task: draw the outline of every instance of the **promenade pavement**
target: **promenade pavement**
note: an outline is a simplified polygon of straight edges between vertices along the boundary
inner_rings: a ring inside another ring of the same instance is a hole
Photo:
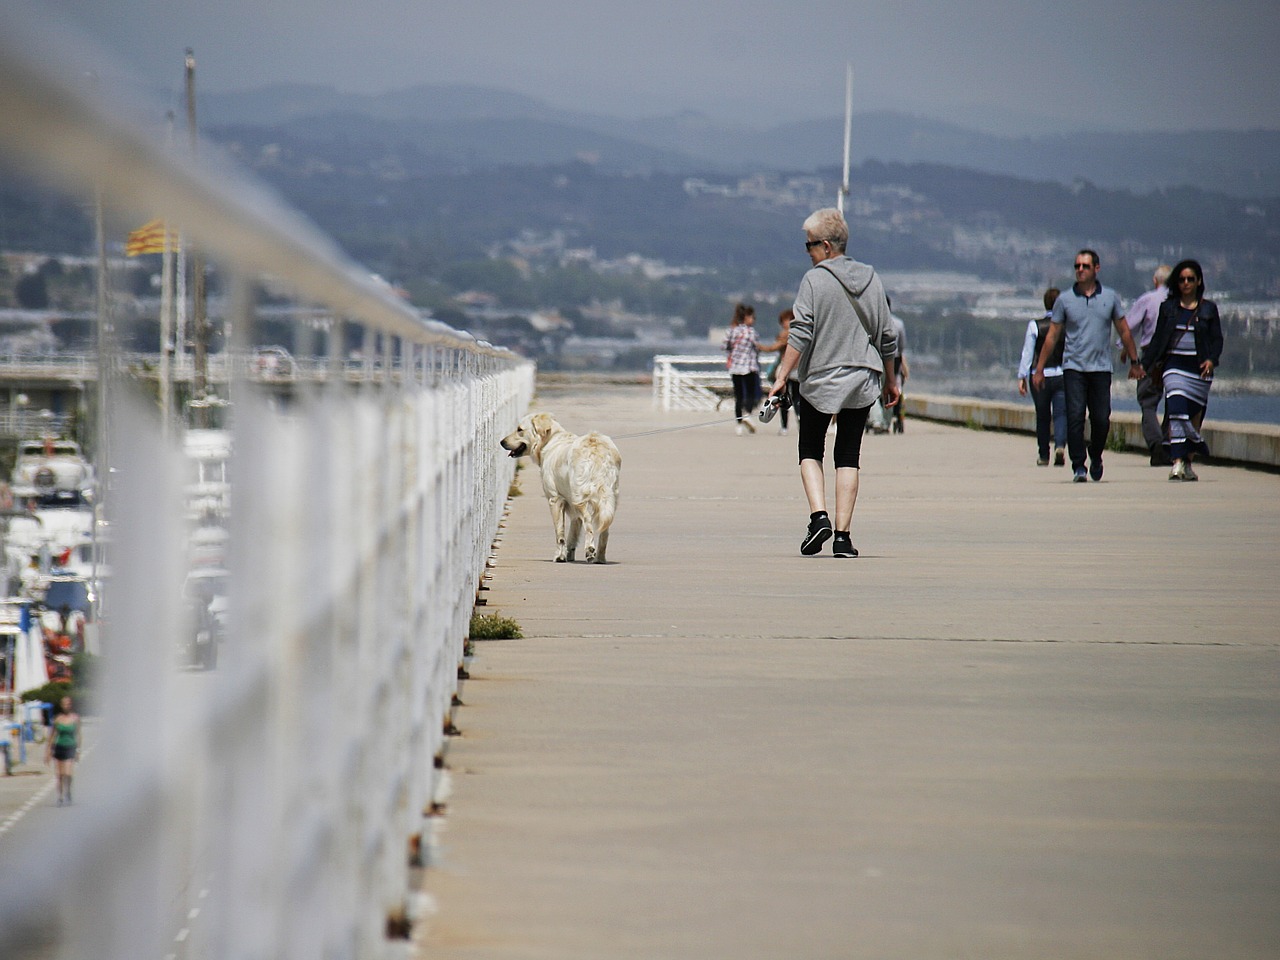
[[[417,946],[418,957],[463,960],[998,958],[1213,960],[1280,957],[1280,476],[1237,468],[1203,466],[1198,484],[1174,484],[1138,454],[1108,454],[1103,482],[1072,485],[1067,468],[1036,468],[1033,439],[908,419],[905,435],[867,436],[853,537],[860,558],[801,557],[797,549],[807,521],[791,437],[778,437],[776,422],[740,438],[729,423],[629,438],[634,433],[723,419],[724,413],[664,413],[652,407],[647,387],[541,383],[535,404],[578,433],[595,428],[616,436],[624,459],[621,504],[604,566],[552,564],[551,524],[532,464],[525,462],[497,552],[486,608],[519,621],[524,639],[478,643],[447,757],[454,787],[426,886],[437,908]]]

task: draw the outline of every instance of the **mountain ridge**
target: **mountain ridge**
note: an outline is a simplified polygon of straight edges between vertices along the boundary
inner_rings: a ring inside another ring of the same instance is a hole
[[[322,85],[290,84],[201,96],[201,122],[211,128],[234,126],[306,128],[313,136],[353,134],[361,115],[388,122],[413,124],[414,139],[446,160],[476,164],[513,165],[529,161],[517,133],[538,141],[538,162],[558,162],[598,153],[594,160],[612,168],[675,173],[809,171],[840,161],[843,118],[810,120],[760,127],[719,121],[693,111],[667,116],[633,119],[565,110],[513,91],[470,85],[422,85],[379,94],[346,94]],[[1191,185],[1244,198],[1280,198],[1280,131],[1256,129],[1163,133],[1073,132],[1047,135],[1001,136],[946,121],[886,111],[872,111],[853,115],[852,162],[938,163],[1029,179],[1073,183],[1083,180],[1101,186],[1142,192]],[[453,144],[450,138],[483,121],[489,131]]]

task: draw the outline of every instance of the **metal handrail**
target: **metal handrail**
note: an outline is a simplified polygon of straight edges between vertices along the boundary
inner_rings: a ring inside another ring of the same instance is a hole
[[[232,277],[234,290],[267,273],[300,299],[381,337],[358,362],[341,356],[341,337],[329,337],[328,358],[294,358],[290,369],[303,384],[284,401],[244,350],[209,357],[214,374],[231,380],[230,427],[214,433],[219,441],[185,458],[140,391],[104,391],[112,470],[100,469],[95,531],[110,522],[110,578],[103,588],[101,734],[83,768],[90,802],[79,817],[0,827],[0,956],[26,953],[30,935],[61,960],[164,957],[176,938],[185,957],[404,956],[404,945],[389,942],[415,901],[409,864],[414,835],[424,835],[444,775],[434,762],[442,758],[469,622],[515,467],[497,442],[523,412],[532,394],[533,365],[512,353],[420,316],[264,188],[205,154],[177,158],[142,126],[64,76],[75,59],[19,22],[0,29],[0,148],[11,160],[78,196],[97,196],[138,223],[159,216],[181,225]],[[190,637],[191,621],[183,617],[183,575],[199,555],[231,571],[225,650],[211,676],[174,670],[175,637]],[[193,457],[225,456],[225,487],[216,494],[188,479]],[[228,536],[199,539],[184,523],[223,524]],[[242,294],[231,319],[241,330],[255,315]],[[141,366],[151,358],[114,354],[109,365]],[[193,903],[204,916],[199,928],[181,925]],[[81,358],[86,381],[99,364]],[[191,430],[185,440],[216,439]]]

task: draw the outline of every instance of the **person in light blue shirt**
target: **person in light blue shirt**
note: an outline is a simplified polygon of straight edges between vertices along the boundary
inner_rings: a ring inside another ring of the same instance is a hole
[[[1103,474],[1103,456],[1110,425],[1110,394],[1112,371],[1110,335],[1112,327],[1120,337],[1129,365],[1129,379],[1139,379],[1144,375],[1119,297],[1114,291],[1102,285],[1097,278],[1100,260],[1095,250],[1083,249],[1076,254],[1074,269],[1076,280],[1071,289],[1062,293],[1054,304],[1049,331],[1037,361],[1032,383],[1036,390],[1044,386],[1046,364],[1061,339],[1065,337],[1062,359],[1067,416],[1067,445],[1075,482],[1100,481]],[[1087,449],[1084,437],[1086,413],[1091,427]],[[1085,471],[1086,454],[1089,462],[1087,476]]]

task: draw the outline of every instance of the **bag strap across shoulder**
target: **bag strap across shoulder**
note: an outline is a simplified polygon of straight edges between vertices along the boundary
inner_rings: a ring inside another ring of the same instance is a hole
[[[831,268],[827,267],[825,261],[817,266],[826,270],[834,278],[846,295],[853,307],[873,347],[878,349],[872,326],[858,297],[853,294],[839,279]],[[872,267],[872,278],[876,275]]]

